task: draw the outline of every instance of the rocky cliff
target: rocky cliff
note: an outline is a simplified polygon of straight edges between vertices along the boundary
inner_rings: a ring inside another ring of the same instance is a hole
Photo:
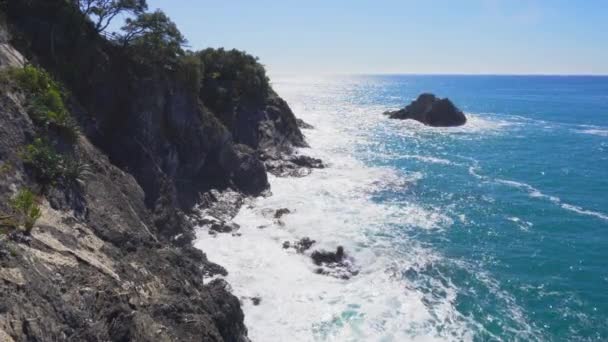
[[[0,341],[248,341],[239,302],[223,280],[210,281],[211,276],[227,272],[192,246],[193,227],[186,215],[194,205],[208,205],[211,191],[232,189],[244,195],[262,195],[269,187],[264,163],[292,166],[291,148],[306,146],[293,112],[269,86],[243,83],[240,78],[210,65],[227,54],[242,57],[251,65],[251,57],[238,52],[208,50],[195,55],[209,65],[192,87],[177,67],[143,65],[93,31],[85,18],[64,0],[10,1],[2,5],[4,21],[0,30],[0,240]],[[60,96],[52,79],[62,86]],[[36,222],[28,227],[29,216]],[[28,194],[34,195],[27,205]]]

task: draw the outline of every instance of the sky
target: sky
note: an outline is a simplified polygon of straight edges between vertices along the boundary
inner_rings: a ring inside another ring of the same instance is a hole
[[[221,47],[244,50],[260,58],[271,74],[373,74],[394,73],[441,74],[608,74],[608,0],[334,0],[148,0],[150,9],[162,8],[175,22],[188,39],[190,48]]]

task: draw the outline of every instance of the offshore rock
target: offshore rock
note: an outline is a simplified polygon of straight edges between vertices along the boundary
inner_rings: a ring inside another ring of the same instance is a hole
[[[417,99],[401,110],[383,113],[394,119],[412,119],[429,126],[440,127],[445,127],[460,126],[465,124],[467,120],[465,115],[447,98],[439,99],[433,94],[425,93],[420,95]]]
[[[335,252],[320,250],[322,251],[314,251],[311,255],[314,264],[321,267],[316,269],[316,273],[335,277],[346,280],[358,274],[359,270],[354,266],[354,260],[346,255],[342,246],[338,246]]]

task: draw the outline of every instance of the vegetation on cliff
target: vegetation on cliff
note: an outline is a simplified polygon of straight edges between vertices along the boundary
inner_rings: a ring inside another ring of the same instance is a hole
[[[8,235],[0,236],[0,340],[162,341],[200,340],[219,341],[247,341],[241,306],[223,280],[208,281],[208,277],[227,272],[191,246],[194,226],[184,214],[214,189],[233,189],[244,194],[259,195],[268,188],[266,169],[259,155],[278,155],[305,143],[289,106],[272,91],[263,66],[253,57],[237,50],[186,51],[184,37],[164,12],[148,12],[145,0],[10,0],[0,2],[0,9],[7,25],[0,24],[0,36],[4,49],[0,49],[0,198],[0,230]],[[124,16],[128,17],[119,33],[106,32],[112,21]]]

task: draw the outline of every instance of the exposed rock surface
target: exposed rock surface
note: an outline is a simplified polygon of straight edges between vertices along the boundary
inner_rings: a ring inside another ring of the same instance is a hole
[[[304,177],[310,174],[313,169],[322,169],[326,167],[322,160],[304,155],[282,155],[277,157],[273,157],[262,154],[262,159],[265,160],[267,171],[278,177]]]
[[[80,128],[76,142],[69,146],[70,152],[91,168],[90,174],[81,186],[58,183],[45,188],[41,200],[42,215],[29,236],[20,232],[0,236],[0,340],[33,341],[248,341],[240,303],[223,280],[208,280],[217,274],[227,275],[224,268],[208,260],[203,252],[192,247],[194,224],[211,224],[217,232],[233,231],[237,228],[229,222],[242,204],[245,195],[261,195],[269,188],[262,154],[274,156],[272,161],[286,160],[295,170],[315,163],[290,158],[293,148],[306,146],[295,117],[285,102],[271,88],[256,102],[241,102],[235,98],[227,107],[217,108],[205,97],[209,89],[220,85],[206,84],[197,97],[169,70],[148,70],[136,65],[86,26],[65,0],[33,0],[3,2],[10,30],[0,29],[0,66],[19,67],[26,59],[44,67],[68,88],[71,94],[68,105]],[[8,201],[20,188],[40,188],[19,153],[41,132],[26,113],[25,95],[4,87],[0,92],[0,213],[10,212]],[[188,219],[185,214],[197,203],[206,214]],[[67,16],[76,21],[61,21]]]
[[[296,119],[297,126],[301,129],[314,129],[314,126],[310,124],[309,124],[303,120],[298,118],[299,119]]]
[[[412,119],[420,122],[426,125],[438,127],[460,126],[466,124],[466,116],[447,98],[441,99],[432,94],[424,93],[419,96],[416,100],[403,109],[397,111],[387,112],[385,114],[394,119]]]
[[[305,237],[293,243],[289,241],[284,241],[283,246],[284,249],[288,249],[292,248],[296,250],[296,252],[301,253],[303,253],[311,248],[316,242],[316,241],[311,239],[307,237]]]
[[[327,275],[342,279],[349,279],[353,276],[357,275],[359,271],[355,266],[352,259],[345,254],[343,246],[338,246],[335,252],[321,250],[319,251],[315,251],[310,255],[315,265],[319,266],[316,271],[319,274]]]

